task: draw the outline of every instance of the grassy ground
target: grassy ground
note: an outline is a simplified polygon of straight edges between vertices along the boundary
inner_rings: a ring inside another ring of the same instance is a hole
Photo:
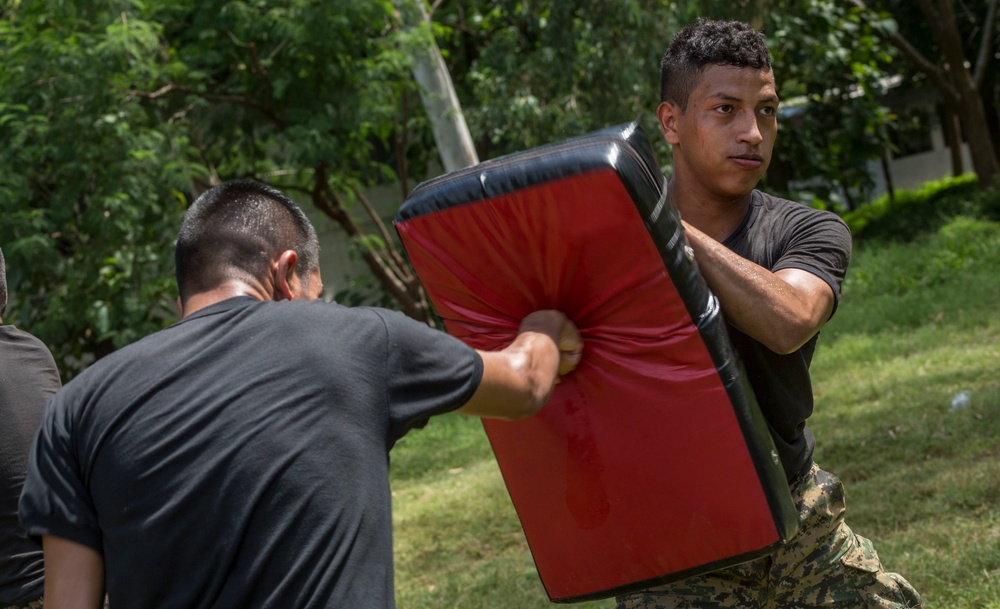
[[[885,566],[904,574],[923,595],[926,609],[1000,609],[1000,268],[1000,225],[958,218],[931,237],[904,244],[881,244],[856,250],[839,312],[823,333],[813,367],[817,404],[810,423],[819,442],[815,460],[844,479],[848,494],[848,521],[858,532],[875,540]],[[392,453],[398,602],[401,609],[456,607],[519,609],[551,607],[536,573],[518,522],[479,421],[451,414],[404,438]],[[953,410],[951,401],[959,391],[968,391],[969,406]],[[612,601],[577,604],[581,607],[612,607]]]

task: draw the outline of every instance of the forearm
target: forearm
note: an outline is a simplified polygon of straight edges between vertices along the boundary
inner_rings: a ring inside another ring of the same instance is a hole
[[[570,372],[579,362],[582,345],[578,331],[562,314],[554,311],[538,311],[526,317],[522,322],[517,336],[507,348],[494,352],[480,352],[484,365],[483,379],[472,398],[460,411],[470,415],[511,419],[522,418],[536,413],[547,401],[560,375]]]
[[[831,314],[833,303],[832,291],[822,280],[808,273],[794,269],[774,273],[738,255],[685,222],[685,234],[701,272],[709,287],[718,298],[726,321],[777,353],[789,353],[799,348],[816,334]]]
[[[511,345],[502,351],[482,354],[487,359],[493,377],[490,384],[496,387],[489,399],[483,403],[484,409],[474,414],[504,418],[513,420],[534,414],[544,405],[554,387],[557,376],[558,354],[555,344],[547,335],[535,332],[520,333]]]
[[[105,592],[104,587],[104,567],[103,558],[91,548],[58,537],[44,536],[43,541],[45,583],[44,588],[44,606],[49,609],[97,609],[103,606]]]

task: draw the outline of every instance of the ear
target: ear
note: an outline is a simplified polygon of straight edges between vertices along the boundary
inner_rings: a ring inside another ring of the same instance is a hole
[[[661,132],[668,143],[672,145],[679,143],[679,137],[677,128],[677,124],[681,113],[680,108],[675,104],[671,102],[661,102],[657,108],[656,113],[659,121]]]
[[[275,300],[291,300],[296,297],[298,289],[295,276],[297,259],[297,253],[293,250],[286,250],[278,256],[275,272]]]

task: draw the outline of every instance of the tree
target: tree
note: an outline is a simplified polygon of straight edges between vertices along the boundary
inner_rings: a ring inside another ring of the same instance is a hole
[[[140,105],[122,103],[121,92],[125,83],[148,83],[157,71],[153,57],[159,48],[157,27],[147,23],[116,19],[108,3],[64,4],[57,9],[42,3],[25,2],[6,5],[0,23],[0,163],[0,239],[8,261],[10,285],[14,299],[9,321],[28,327],[48,344],[67,379],[90,362],[162,326],[175,313],[170,275],[173,233],[183,208],[183,191],[196,169],[174,155],[174,150],[187,146],[183,132],[153,119]]]
[[[895,1],[871,2],[871,7],[863,0],[841,0],[852,7],[888,41],[917,69],[928,77],[940,94],[950,115],[958,118],[962,133],[968,143],[973,165],[981,186],[985,188],[992,185],[999,169],[997,148],[990,136],[991,131],[983,102],[983,89],[997,50],[996,36],[998,0],[957,4],[952,0],[916,0],[924,21],[917,39],[905,35],[899,24],[911,3],[901,4]],[[933,41],[933,48],[923,52],[920,47],[924,41]],[[956,135],[952,148],[956,150],[959,139]],[[921,36],[923,28],[929,31],[929,36]],[[937,57],[927,57],[932,51]]]
[[[389,304],[429,323],[432,318],[427,298],[366,193],[374,185],[397,184],[402,202],[413,180],[425,178],[437,153],[433,122],[441,116],[419,100],[429,89],[414,82],[423,50],[439,47],[480,157],[488,158],[541,145],[638,118],[659,150],[666,152],[653,112],[658,102],[658,63],[666,44],[687,15],[688,3],[669,1],[462,0],[435,4],[429,17],[397,11],[413,0],[89,0],[85,2],[23,0],[5,3],[0,19],[0,160],[7,171],[0,175],[0,236],[11,263],[17,320],[39,332],[74,372],[86,363],[173,320],[172,243],[183,207],[206,188],[230,177],[254,176],[308,201],[343,227],[384,292],[374,304]],[[735,0],[715,8],[744,8],[771,30],[777,53],[795,60],[778,62],[785,94],[817,99],[874,79],[871,44],[856,54],[846,47],[848,36],[866,39],[864,27],[823,39],[821,33],[854,23],[828,9],[835,0]],[[849,112],[813,126],[829,137],[795,155],[832,170],[850,188],[848,165],[824,161],[825,144],[840,158],[856,157],[858,132],[868,139],[878,136],[862,103],[842,103]],[[795,16],[782,8],[804,3],[827,10],[818,17]],[[807,142],[813,138],[804,134],[778,141]],[[436,59],[430,72],[445,75]]]
[[[818,198],[850,208],[873,186],[864,161],[879,158],[889,144],[888,112],[879,102],[881,67],[888,59],[886,48],[865,23],[832,0],[757,0],[629,2],[608,3],[597,0],[571,3],[542,0],[530,3],[503,1],[441,3],[432,16],[442,31],[440,42],[480,151],[488,157],[525,149],[639,117],[661,154],[665,169],[669,171],[669,151],[661,141],[653,112],[659,100],[659,59],[675,31],[698,16],[746,20],[764,29],[774,54],[776,76],[784,100],[800,99],[809,103],[809,112],[782,121],[785,132],[794,130],[795,137],[781,136],[767,180],[770,188],[789,193],[794,182],[819,177],[805,199]]]
[[[394,0],[400,10],[407,30],[415,34],[411,54],[412,68],[415,80],[419,86],[424,108],[434,128],[435,141],[445,170],[449,172],[477,164],[478,157],[449,73],[439,49],[432,35],[430,19],[422,0]]]
[[[396,305],[410,316],[430,322],[432,318],[425,294],[364,192],[370,186],[398,179],[405,185],[411,161],[426,162],[426,142],[412,140],[407,99],[415,90],[390,4],[373,1],[290,0],[284,3],[188,0],[144,5],[149,19],[162,24],[168,60],[162,71],[166,76],[153,88],[131,92],[163,121],[176,120],[184,126],[209,176],[252,176],[308,198],[316,208],[333,219],[358,246],[358,252],[380,284],[390,293]]]
[[[658,102],[658,65],[665,46],[677,25],[673,2],[582,0],[578,2],[498,0],[439,3],[431,18],[439,29],[439,43],[466,111],[466,116],[482,158],[489,158],[542,145],[638,118],[663,151],[652,110]]]
[[[830,0],[794,0],[773,3],[765,22],[774,51],[777,77],[789,112],[784,124],[786,136],[779,139],[777,157],[793,169],[793,176],[802,181],[815,176],[833,187],[825,190],[813,186],[820,198],[843,209],[854,209],[869,198],[874,185],[868,166],[869,161],[883,158],[890,146],[891,111],[882,103],[892,57],[868,24]],[[799,108],[794,107],[795,100],[805,101]]]
[[[309,199],[318,209],[334,218],[354,240],[372,271],[408,314],[429,321],[430,310],[421,288],[365,194],[367,186],[399,180],[402,190],[413,171],[419,172],[433,149],[425,118],[408,107],[415,90],[392,6],[376,1],[202,2],[91,2],[53,4],[27,0],[6,5],[0,19],[0,125],[0,162],[6,170],[0,174],[0,236],[10,264],[12,290],[16,296],[10,319],[29,327],[51,346],[68,378],[94,359],[173,321],[172,243],[185,205],[221,177],[253,176]]]

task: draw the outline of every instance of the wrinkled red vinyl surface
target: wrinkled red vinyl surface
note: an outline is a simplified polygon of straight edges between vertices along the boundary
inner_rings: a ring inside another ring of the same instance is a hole
[[[771,547],[781,540],[729,399],[703,341],[680,298],[644,224],[615,171],[610,168],[561,179],[512,193],[419,216],[396,225],[410,258],[448,332],[481,349],[500,349],[514,338],[520,319],[535,309],[559,308],[575,321],[584,336],[585,351],[579,369],[563,379],[540,414],[518,422],[485,421],[485,427],[545,588],[552,600],[595,598],[628,589],[637,582],[651,582]]]

